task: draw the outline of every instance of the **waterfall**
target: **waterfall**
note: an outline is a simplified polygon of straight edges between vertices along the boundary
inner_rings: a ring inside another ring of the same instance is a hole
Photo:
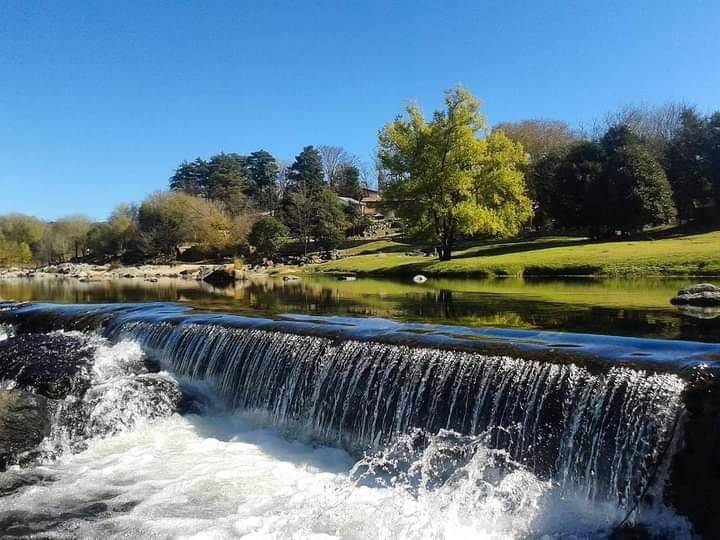
[[[125,320],[107,328],[111,339],[136,339],[150,355],[179,376],[211,384],[235,411],[260,411],[279,425],[301,430],[320,440],[356,451],[377,450],[402,435],[419,429],[431,435],[447,429],[465,435],[484,434],[491,447],[506,450],[513,459],[542,477],[550,478],[568,492],[579,493],[591,500],[611,500],[623,506],[661,499],[672,452],[665,451],[674,443],[675,427],[685,412],[681,396],[686,384],[678,375],[611,365],[601,370],[573,363],[539,361],[510,356],[294,334],[255,328],[240,328],[208,323]]]

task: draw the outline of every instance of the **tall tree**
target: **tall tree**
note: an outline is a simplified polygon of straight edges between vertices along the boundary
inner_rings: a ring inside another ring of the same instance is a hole
[[[289,183],[288,190],[294,192],[303,191],[318,191],[325,185],[324,178],[323,164],[321,156],[317,149],[312,146],[306,146],[301,153],[297,155],[289,171]]]
[[[195,196],[208,197],[208,180],[210,173],[210,167],[208,162],[199,157],[191,162],[183,161],[175,171],[169,180],[169,186],[172,191],[183,192]]]
[[[332,188],[337,190],[337,185],[342,168],[346,166],[358,166],[358,159],[339,146],[320,145],[318,151],[322,160],[324,178],[327,184]]]
[[[388,175],[386,200],[409,224],[412,231],[427,234],[439,244],[440,260],[450,260],[455,243],[461,235],[481,233],[503,236],[514,235],[532,214],[532,203],[528,197],[521,167],[527,162],[522,146],[513,142],[500,131],[481,138],[487,131],[485,118],[480,114],[478,101],[465,89],[459,87],[445,93],[445,110],[435,112],[430,121],[426,120],[417,105],[406,107],[407,117],[399,117],[384,127],[379,136],[378,156]]]
[[[343,165],[337,173],[337,177],[335,190],[339,196],[354,198],[359,201],[363,196],[363,188],[360,177],[360,170],[355,165]]]
[[[212,157],[208,163],[209,167],[208,185],[206,198],[220,203],[231,216],[237,215],[244,209],[246,200],[245,193],[248,182],[246,171],[246,158],[238,154],[229,154],[221,153]]]
[[[597,213],[602,216],[597,225],[605,225],[609,231],[619,230],[625,233],[637,232],[647,225],[657,225],[671,222],[677,216],[672,197],[672,191],[663,168],[650,149],[635,136],[627,126],[617,126],[609,130],[602,141],[607,157],[601,181],[591,195],[591,200],[600,202],[602,206]]]
[[[313,235],[324,249],[328,251],[337,247],[345,238],[347,229],[349,228],[350,224],[338,202],[337,196],[330,188],[325,188],[315,195],[313,203],[314,210],[312,231]]]
[[[296,158],[288,173],[288,183],[285,200],[283,204],[284,221],[289,227],[302,241],[304,253],[307,254],[317,218],[316,205],[318,196],[326,186],[323,177],[322,159],[318,151],[313,146],[307,146]]]
[[[707,156],[703,149],[707,149],[708,138],[707,125],[702,117],[694,109],[687,109],[682,112],[681,127],[670,143],[667,154],[668,176],[672,187],[679,218],[683,221],[689,221],[701,218],[703,210],[712,195],[712,184]]]
[[[558,164],[547,163],[547,172],[555,175],[552,179],[545,182],[543,198],[539,199],[548,213],[563,227],[588,229],[598,218],[598,205],[606,204],[605,199],[595,200],[590,195],[595,186],[599,182],[604,170],[605,154],[602,146],[595,142],[583,141],[572,147]]]
[[[259,207],[265,209],[270,209],[272,205],[272,201],[279,170],[278,164],[274,157],[268,152],[264,150],[259,150],[250,154],[247,159],[246,164],[248,174],[249,186],[248,196],[252,198]]]
[[[718,208],[720,208],[720,110],[711,115],[707,122],[707,132],[706,153],[710,179],[713,187],[715,207],[716,221],[718,218]]]

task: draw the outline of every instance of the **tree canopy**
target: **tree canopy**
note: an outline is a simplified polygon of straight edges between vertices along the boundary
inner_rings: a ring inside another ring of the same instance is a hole
[[[445,93],[445,111],[436,111],[428,122],[417,105],[411,104],[406,109],[407,117],[400,116],[384,127],[379,136],[378,157],[387,175],[386,200],[410,225],[413,230],[437,242],[441,259],[448,260],[459,236],[481,233],[498,236],[514,235],[532,214],[532,203],[528,197],[521,167],[527,162],[523,148],[499,131],[487,136],[487,124],[480,112],[478,100],[464,89],[459,87]]]

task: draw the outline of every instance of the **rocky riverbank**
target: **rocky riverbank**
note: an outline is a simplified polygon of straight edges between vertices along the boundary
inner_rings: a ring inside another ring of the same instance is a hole
[[[76,280],[80,282],[92,282],[125,279],[142,281],[154,283],[164,279],[176,279],[198,281],[204,281],[217,286],[224,286],[234,282],[264,277],[270,274],[285,273],[299,270],[298,265],[290,265],[274,264],[271,260],[261,264],[253,265],[194,263],[147,264],[131,266],[120,266],[111,264],[99,265],[83,263],[65,263],[35,268],[12,268],[0,270],[0,279],[45,279]],[[306,264],[317,262],[313,260]]]
[[[221,269],[226,270],[235,269],[230,265],[180,264],[121,266],[108,264],[104,265],[96,265],[84,263],[63,263],[56,265],[51,265],[32,269],[12,268],[0,272],[0,279],[25,278],[38,278],[45,277],[63,279],[76,279],[80,281],[92,281],[116,279],[138,279],[151,280],[161,278],[170,278],[202,280],[213,272]]]

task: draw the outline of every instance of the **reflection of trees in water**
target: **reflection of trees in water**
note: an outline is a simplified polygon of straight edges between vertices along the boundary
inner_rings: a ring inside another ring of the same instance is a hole
[[[204,283],[174,279],[166,279],[153,283],[138,279],[104,280],[83,282],[76,279],[50,278],[32,278],[0,281],[0,297],[24,301],[45,301],[61,303],[105,303],[161,301],[178,301],[183,296],[198,298],[210,294],[213,288]]]
[[[707,321],[691,321],[669,311],[582,306],[571,305],[564,303],[543,302],[513,298],[508,295],[497,295],[478,293],[460,293],[444,289],[434,292],[430,291],[412,296],[404,296],[398,299],[400,310],[409,318],[439,322],[454,322],[469,325],[490,325],[601,333],[718,341],[718,325]]]
[[[668,310],[611,308],[539,300],[492,292],[466,292],[451,289],[452,281],[444,280],[442,289],[362,279],[354,282],[336,282],[329,278],[315,280],[310,278],[289,282],[273,279],[239,282],[229,288],[216,288],[202,282],[176,279],[162,279],[155,284],[141,279],[83,282],[72,279],[30,279],[0,281],[0,298],[24,301],[46,301],[62,303],[105,303],[122,302],[179,301],[204,310],[267,315],[288,312],[397,318],[415,321],[483,326],[529,327],[542,329],[711,341],[720,341],[720,320],[705,320],[686,317],[668,305]]]

